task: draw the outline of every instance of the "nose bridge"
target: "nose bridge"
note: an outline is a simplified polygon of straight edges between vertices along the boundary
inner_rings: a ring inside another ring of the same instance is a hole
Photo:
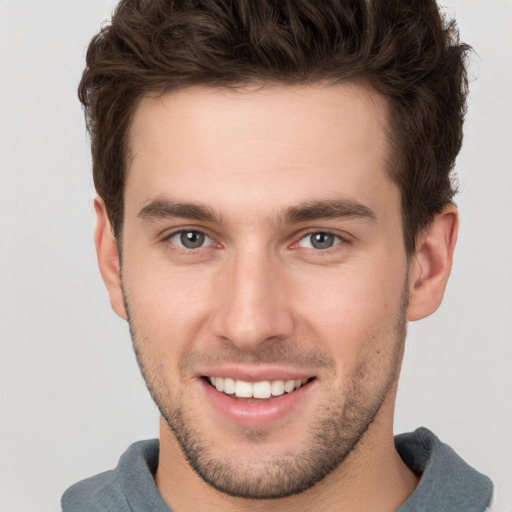
[[[259,344],[272,338],[282,339],[290,336],[293,328],[293,322],[289,306],[286,302],[286,295],[283,288],[285,279],[284,273],[280,269],[280,263],[278,258],[265,248],[259,247],[253,247],[242,251],[235,252],[226,264],[223,270],[219,287],[219,299],[215,314],[215,329],[218,336],[229,340],[243,350],[252,350]]]

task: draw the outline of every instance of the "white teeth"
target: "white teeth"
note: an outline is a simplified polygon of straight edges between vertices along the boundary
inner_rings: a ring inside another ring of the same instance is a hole
[[[292,380],[287,380],[263,381],[252,383],[240,380],[236,380],[228,377],[210,377],[209,379],[213,386],[219,391],[229,395],[234,395],[240,398],[247,398],[266,399],[272,396],[279,396],[285,393],[289,393],[299,388],[307,382],[308,378]]]
[[[252,385],[252,394],[254,398],[265,399],[270,398],[271,394],[271,383],[268,381],[261,382],[257,382]]]
[[[289,393],[295,389],[295,380],[287,380],[286,382],[285,380],[284,388],[285,392]]]
[[[271,388],[271,392],[272,396],[279,396],[284,394],[284,381],[282,380],[275,380],[277,381],[272,381]]]
[[[249,398],[253,397],[253,387],[251,383],[243,381],[237,380],[235,383],[235,395],[240,398]]]
[[[222,378],[217,377],[216,379],[215,386],[218,391],[224,391],[224,379]]]
[[[235,380],[231,378],[225,378],[224,381],[224,393],[229,394],[234,394],[235,392]]]

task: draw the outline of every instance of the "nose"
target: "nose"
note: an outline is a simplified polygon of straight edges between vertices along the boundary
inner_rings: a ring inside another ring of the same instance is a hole
[[[292,336],[294,325],[291,303],[287,288],[285,272],[277,259],[266,254],[264,250],[248,252],[234,256],[220,271],[213,325],[216,336],[229,341],[243,351],[250,352],[266,342],[283,340]]]

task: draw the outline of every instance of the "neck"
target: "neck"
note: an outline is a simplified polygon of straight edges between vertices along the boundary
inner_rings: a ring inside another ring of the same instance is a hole
[[[163,498],[174,512],[190,512],[198,510],[252,512],[283,512],[301,510],[320,512],[347,510],[354,512],[394,512],[412,494],[418,483],[418,479],[403,462],[395,449],[392,428],[392,420],[387,423],[383,421],[387,406],[392,408],[393,404],[384,405],[375,420],[354,449],[338,468],[321,481],[308,490],[300,494],[276,500],[259,500],[231,497],[216,490],[204,482],[192,469],[186,460],[175,438],[165,422],[161,419],[160,440],[160,458],[156,478],[156,484]]]

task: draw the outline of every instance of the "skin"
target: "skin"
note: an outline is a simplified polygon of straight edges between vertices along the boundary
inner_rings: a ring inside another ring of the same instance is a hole
[[[379,95],[361,86],[346,84],[333,86],[263,87],[235,91],[207,88],[193,88],[143,100],[135,113],[130,132],[131,162],[126,181],[121,270],[118,250],[103,202],[96,198],[97,226],[95,234],[99,265],[116,314],[129,320],[136,353],[147,384],[162,413],[160,461],[155,480],[164,500],[177,512],[196,510],[340,510],[395,511],[413,491],[418,480],[402,462],[393,444],[393,410],[407,322],[432,314],[441,302],[451,266],[458,225],[456,208],[448,206],[418,238],[416,253],[408,258],[403,244],[399,190],[387,175],[386,103]],[[223,414],[210,399],[203,376],[241,372],[253,376],[288,370],[312,378],[292,408],[269,423],[242,424]],[[181,246],[180,230],[206,233],[205,243],[194,250]],[[302,459],[315,467],[304,489],[292,485]],[[312,246],[311,233],[333,233],[332,247],[320,250]],[[192,449],[201,449],[195,472],[190,463]],[[323,205],[323,214],[306,207],[313,202]],[[288,497],[275,498],[281,487],[288,487]]]

